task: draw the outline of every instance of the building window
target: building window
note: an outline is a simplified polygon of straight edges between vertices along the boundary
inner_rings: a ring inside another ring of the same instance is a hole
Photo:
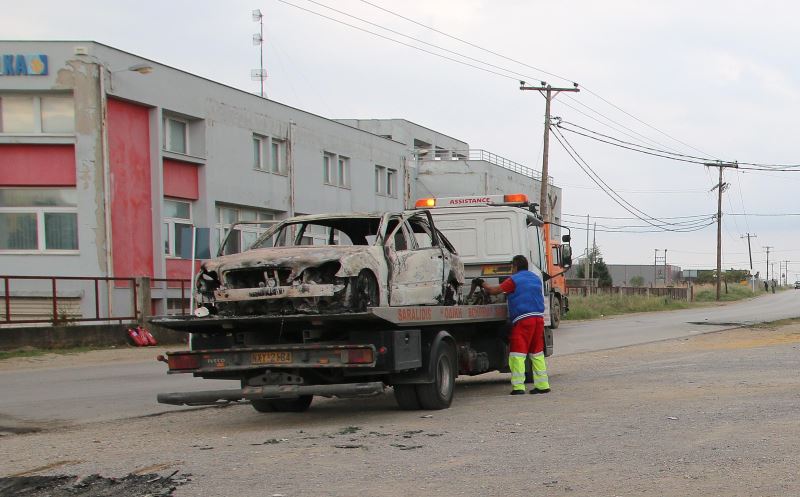
[[[74,105],[72,96],[66,95],[0,95],[0,133],[31,134],[69,134],[74,132]]]
[[[165,118],[165,148],[167,151],[184,154],[187,154],[188,146],[188,122],[172,118]]]
[[[338,159],[337,176],[338,186],[346,188],[350,187],[350,169],[349,158],[343,156],[339,156]]]
[[[271,172],[279,174],[285,173],[285,141],[273,138],[271,141],[270,156],[270,168]]]
[[[0,251],[18,251],[38,253],[53,252],[76,252],[78,248],[77,217],[77,195],[75,189],[41,188],[1,188],[0,193]]]
[[[253,137],[253,167],[256,169],[263,170],[265,169],[264,164],[263,150],[266,137],[260,135],[254,134]]]
[[[191,212],[191,202],[171,199],[164,199],[163,204],[163,211],[162,238],[164,245],[164,252],[167,256],[174,257],[180,257],[180,254],[185,253],[186,249],[191,253],[191,248],[182,246],[187,238],[184,234],[193,228]]]
[[[397,197],[397,171],[394,169],[387,169],[386,184],[386,192],[387,196],[393,197]]]
[[[335,180],[334,175],[333,165],[335,160],[335,154],[325,153],[323,155],[323,180],[325,184],[334,185],[336,184]]]
[[[215,227],[217,232],[218,246],[225,242],[224,253],[225,255],[238,253],[249,248],[261,234],[265,232],[271,225],[270,221],[274,221],[275,215],[271,212],[259,209],[222,205],[217,205],[217,223]],[[248,222],[253,224],[241,224],[236,227],[233,234],[226,240],[233,224],[238,222]]]
[[[382,196],[397,197],[397,170],[385,168],[385,167],[376,165],[375,170],[375,193]]]
[[[375,180],[374,184],[375,188],[375,193],[379,195],[383,195],[386,193],[385,180],[386,167],[375,165]]]

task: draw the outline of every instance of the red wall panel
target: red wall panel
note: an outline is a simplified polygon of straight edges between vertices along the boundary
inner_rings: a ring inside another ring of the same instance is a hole
[[[189,279],[191,276],[191,259],[166,259],[166,278],[171,279]],[[197,260],[195,266],[195,275],[200,270],[201,261]],[[180,288],[180,283],[168,283],[168,287],[173,288]],[[186,298],[189,299],[189,290],[191,286],[190,284],[186,286]]]
[[[149,110],[145,107],[109,98],[107,115],[111,195],[111,208],[113,267],[115,276],[152,276],[154,268],[150,149]]]
[[[2,144],[0,148],[0,186],[76,186],[76,170],[74,145],[38,145]]]
[[[195,200],[199,199],[198,178],[198,166],[173,160],[164,159],[163,164],[163,174],[164,196]]]

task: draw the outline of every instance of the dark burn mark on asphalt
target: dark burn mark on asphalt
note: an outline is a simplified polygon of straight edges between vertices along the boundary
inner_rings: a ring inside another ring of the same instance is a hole
[[[46,497],[71,497],[75,496],[90,497],[103,497],[112,495],[116,497],[137,497],[148,495],[155,497],[166,497],[172,495],[177,486],[189,482],[189,475],[185,475],[175,478],[175,472],[171,475],[165,477],[155,474],[148,474],[140,475],[130,474],[121,478],[106,478],[96,474],[80,479],[75,476],[66,475],[46,476],[24,476],[0,478],[0,495],[7,496]]]

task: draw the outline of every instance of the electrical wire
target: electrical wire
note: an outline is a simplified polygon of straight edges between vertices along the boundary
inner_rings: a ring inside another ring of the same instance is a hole
[[[543,69],[486,48],[428,25],[366,0],[360,0],[365,4],[419,26],[502,59],[573,84],[574,80]],[[409,39],[493,68],[530,79],[543,79],[539,77],[533,77],[514,70],[499,66],[422,40],[334,8],[314,0],[307,0],[314,4]],[[445,59],[508,78],[509,76],[479,67],[396,40],[299,6],[284,0],[277,0],[293,7],[368,33]],[[585,88],[587,92],[629,117],[678,143],[697,150],[690,145],[649,124],[633,115],[589,88]],[[601,112],[584,103],[570,97],[573,101],[612,122],[638,135],[647,141],[651,142],[666,148],[671,148],[613,120]],[[574,107],[564,104],[576,110]]]
[[[693,226],[684,229],[667,227],[670,225],[676,226],[681,223],[672,223],[657,219],[645,213],[628,202],[617,193],[608,185],[597,174],[569,143],[557,127],[554,135],[561,146],[573,160],[590,178],[594,182],[613,200],[624,209],[642,221],[656,228],[666,231],[672,231],[679,232],[697,229]],[[714,223],[712,221],[699,229],[701,229]]]
[[[639,153],[663,158],[681,162],[705,165],[715,165],[714,162],[726,163],[714,159],[685,155],[636,144],[576,125],[570,122],[561,121],[556,124],[557,128],[600,142]],[[736,162],[738,169],[776,172],[780,171],[787,172],[800,172],[800,165],[782,164],[761,164],[745,162]],[[586,133],[572,129],[568,126],[572,126],[587,131]],[[753,167],[746,167],[750,165]]]
[[[518,78],[510,76],[482,67],[450,57],[413,45],[392,38],[346,22],[300,6],[284,0],[276,0],[285,4],[306,12],[338,23],[398,44],[423,52],[466,66],[512,80],[518,81]]]

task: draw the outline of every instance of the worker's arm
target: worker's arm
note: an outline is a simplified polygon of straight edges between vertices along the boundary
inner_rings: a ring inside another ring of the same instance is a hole
[[[498,285],[493,285],[486,283],[482,278],[476,278],[474,281],[487,293],[490,295],[495,295],[503,293],[512,293],[514,290],[514,283],[510,278],[505,280],[502,284]]]

